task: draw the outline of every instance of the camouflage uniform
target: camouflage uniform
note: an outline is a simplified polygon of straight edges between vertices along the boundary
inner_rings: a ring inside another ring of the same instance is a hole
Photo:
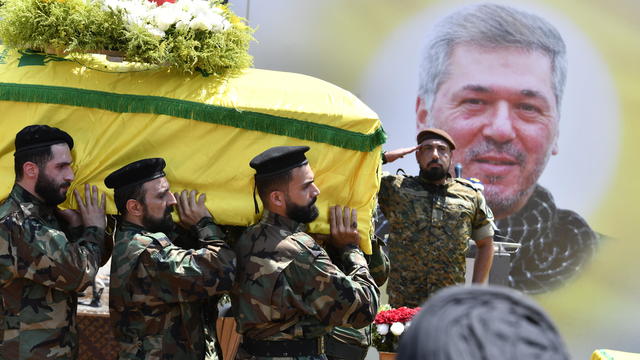
[[[349,360],[358,360],[352,356],[342,355],[347,350],[350,354],[355,353],[359,353],[362,360],[366,355],[368,348],[371,344],[371,329],[373,325],[371,324],[361,329],[355,329],[351,327],[336,327],[326,336],[331,338],[327,340],[327,356],[329,360],[336,360],[340,359]],[[389,259],[382,249],[384,242],[380,239],[375,239],[372,243],[372,255],[365,255],[370,271],[371,275],[378,286],[382,286],[386,281],[389,275],[390,267]],[[340,264],[337,260],[334,263]]]
[[[448,179],[445,185],[432,185],[420,177],[397,175],[387,175],[382,178],[379,194],[379,203],[382,211],[390,223],[389,248],[392,267],[388,289],[390,304],[394,307],[404,306],[413,307],[418,306],[438,289],[465,281],[465,273],[466,267],[465,254],[470,237],[477,240],[493,235],[493,216],[480,191],[476,189],[472,183],[464,179]]]
[[[344,273],[333,264],[324,250],[304,230],[304,225],[265,210],[260,222],[246,231],[238,241],[235,248],[238,259],[238,279],[235,285],[232,300],[239,331],[244,335],[243,343],[249,340],[264,340],[272,342],[295,340],[323,343],[322,338],[335,326],[348,324],[357,328],[367,326],[372,322],[378,308],[379,290],[369,272],[363,253],[355,247],[350,246],[339,255],[344,267]],[[295,359],[299,360],[326,359],[324,354],[297,356],[250,356],[241,348],[237,358],[261,359]]]
[[[0,330],[1,334],[0,359],[75,359],[78,354],[78,334],[76,325],[77,293],[88,286],[98,270],[104,250],[104,229],[96,227],[77,228],[65,233],[55,216],[55,207],[48,206],[18,185],[14,185],[9,197],[0,206],[0,293],[2,301],[0,305]]]
[[[123,222],[117,232],[111,268],[109,307],[111,322],[115,338],[119,345],[119,359],[217,359],[215,348],[215,323],[217,312],[214,296],[231,289],[235,267],[235,254],[222,239],[224,235],[208,216],[197,223],[192,231],[197,232],[198,245],[196,249],[186,249],[175,245],[181,240],[172,235],[173,241],[162,233],[149,233],[139,226],[128,222]]]

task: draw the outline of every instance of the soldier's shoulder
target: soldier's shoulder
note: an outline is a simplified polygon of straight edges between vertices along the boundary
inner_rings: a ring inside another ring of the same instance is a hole
[[[251,248],[255,238],[264,231],[264,224],[259,222],[255,224],[248,227],[239,235],[237,239],[233,245],[233,249],[237,252],[243,253],[251,250]]]
[[[304,232],[293,233],[289,238],[295,241],[300,245],[300,253],[307,253],[314,258],[320,256],[324,251],[323,249],[311,236]]]
[[[382,184],[388,186],[395,188],[416,188],[420,186],[419,182],[417,177],[404,174],[397,174],[395,175],[388,175],[382,178]]]
[[[0,202],[0,220],[5,218],[6,217],[11,213],[17,210],[18,209],[12,201],[11,200],[10,202],[8,198],[6,198],[1,201]]]
[[[454,183],[457,184],[462,185],[464,188],[471,189],[475,192],[481,192],[484,190],[484,186],[479,179],[475,178],[454,178]]]
[[[239,238],[245,238],[250,237],[254,234],[260,232],[266,226],[263,222],[259,222],[246,228],[241,234]]]
[[[144,231],[132,230],[124,230],[117,233],[116,248],[120,244],[122,244],[122,248],[126,248],[125,252],[134,252],[143,251],[149,248],[162,248],[171,245],[171,242],[167,236],[163,233],[152,233]]]
[[[33,215],[35,205],[32,203],[16,203],[13,201],[8,201],[3,204],[3,210],[0,216],[0,226],[6,231],[30,232],[36,236],[22,237],[28,242],[35,242],[39,237],[64,234],[61,230],[49,227],[50,226],[44,224],[40,217]]]
[[[160,247],[162,248],[173,245],[171,241],[166,234],[161,232],[152,233],[144,231],[146,232],[141,232],[135,235],[134,238],[137,242],[148,247]]]
[[[0,205],[0,222],[4,222],[21,225],[27,215],[22,207],[12,201],[9,201],[9,199],[4,199]]]

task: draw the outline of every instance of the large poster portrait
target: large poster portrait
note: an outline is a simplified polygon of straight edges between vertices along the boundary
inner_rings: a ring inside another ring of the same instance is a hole
[[[484,186],[484,195],[495,216],[498,229],[494,239],[501,242],[521,244],[521,248],[512,256],[509,286],[531,293],[548,291],[560,285],[581,269],[591,257],[602,238],[575,209],[563,209],[554,199],[554,192],[540,180],[551,160],[565,149],[570,153],[565,159],[575,164],[573,173],[556,169],[561,179],[573,177],[575,184],[589,177],[589,165],[580,167],[581,159],[571,157],[571,149],[582,145],[579,141],[569,141],[577,134],[570,129],[562,140],[561,123],[578,121],[583,129],[582,136],[611,144],[609,154],[615,152],[614,139],[617,129],[616,121],[604,126],[597,125],[599,116],[617,111],[607,73],[603,74],[597,97],[602,101],[591,106],[595,111],[582,116],[569,107],[564,113],[562,107],[570,64],[564,38],[553,24],[540,16],[510,6],[486,3],[458,8],[434,23],[424,34],[425,39],[417,70],[413,77],[418,80],[415,102],[415,125],[417,130],[433,127],[445,129],[457,143],[452,162],[462,164],[463,176],[478,178]],[[403,127],[403,133],[396,133],[400,116],[386,116],[385,127],[392,138],[405,138],[409,125]],[[364,90],[375,104],[390,94],[375,93],[381,86],[371,85]],[[551,178],[547,183],[559,193],[564,190]],[[576,64],[574,71],[581,72]],[[384,54],[398,53],[390,50]],[[601,188],[591,192],[601,193]],[[605,163],[604,158],[595,161]]]

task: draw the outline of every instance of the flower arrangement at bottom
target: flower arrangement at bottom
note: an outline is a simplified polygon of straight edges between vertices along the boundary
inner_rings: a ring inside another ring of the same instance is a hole
[[[252,65],[252,60],[248,52],[253,30],[223,4],[213,0],[5,0],[0,9],[0,37],[5,44],[18,49],[30,49],[54,52],[60,55],[94,53],[119,53],[129,61],[160,65],[168,65],[189,73],[197,70],[221,75],[231,71],[244,69]]]
[[[374,320],[375,327],[373,329],[372,340],[372,344],[379,352],[397,352],[400,337],[406,328],[410,326],[412,318],[420,311],[420,307],[414,308],[402,307],[395,309],[390,307],[390,305],[383,305]]]

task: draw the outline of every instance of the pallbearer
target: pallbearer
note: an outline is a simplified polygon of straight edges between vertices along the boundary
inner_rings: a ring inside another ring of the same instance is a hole
[[[249,164],[256,170],[255,179],[258,193],[265,208],[260,222],[247,230],[238,241],[235,248],[238,260],[237,280],[232,297],[238,329],[244,335],[238,357],[244,359],[326,359],[323,336],[335,326],[348,325],[361,328],[372,322],[378,308],[379,290],[370,274],[362,251],[358,249],[359,237],[357,230],[356,212],[346,208],[336,207],[331,211],[339,216],[332,216],[330,245],[337,249],[344,267],[344,272],[331,262],[326,252],[305,232],[305,224],[315,220],[319,213],[315,203],[320,192],[314,183],[314,174],[305,156],[310,147],[304,146],[273,147],[256,156]]]
[[[204,204],[204,193],[197,199],[195,191],[172,194],[164,171],[165,161],[159,157],[137,161],[127,165],[109,175],[105,180],[106,186],[114,189],[115,203],[122,220],[117,230],[112,262],[110,285],[110,319],[119,348],[119,359],[218,359],[215,348],[215,326],[216,310],[214,296],[230,289],[233,281],[235,266],[235,255],[223,239],[223,235]],[[188,231],[182,231],[174,225],[171,214],[177,204],[181,223]]]
[[[110,256],[110,240],[105,235],[105,195],[100,196],[97,187],[84,186],[85,200],[75,191],[79,210],[60,210],[57,206],[65,200],[74,175],[71,150],[75,144],[72,137],[62,130],[44,125],[29,125],[16,134],[14,156],[16,181],[8,197],[0,205],[0,359],[73,359],[78,357],[78,335],[76,322],[77,302],[77,293],[84,290],[95,276],[99,268]]]

